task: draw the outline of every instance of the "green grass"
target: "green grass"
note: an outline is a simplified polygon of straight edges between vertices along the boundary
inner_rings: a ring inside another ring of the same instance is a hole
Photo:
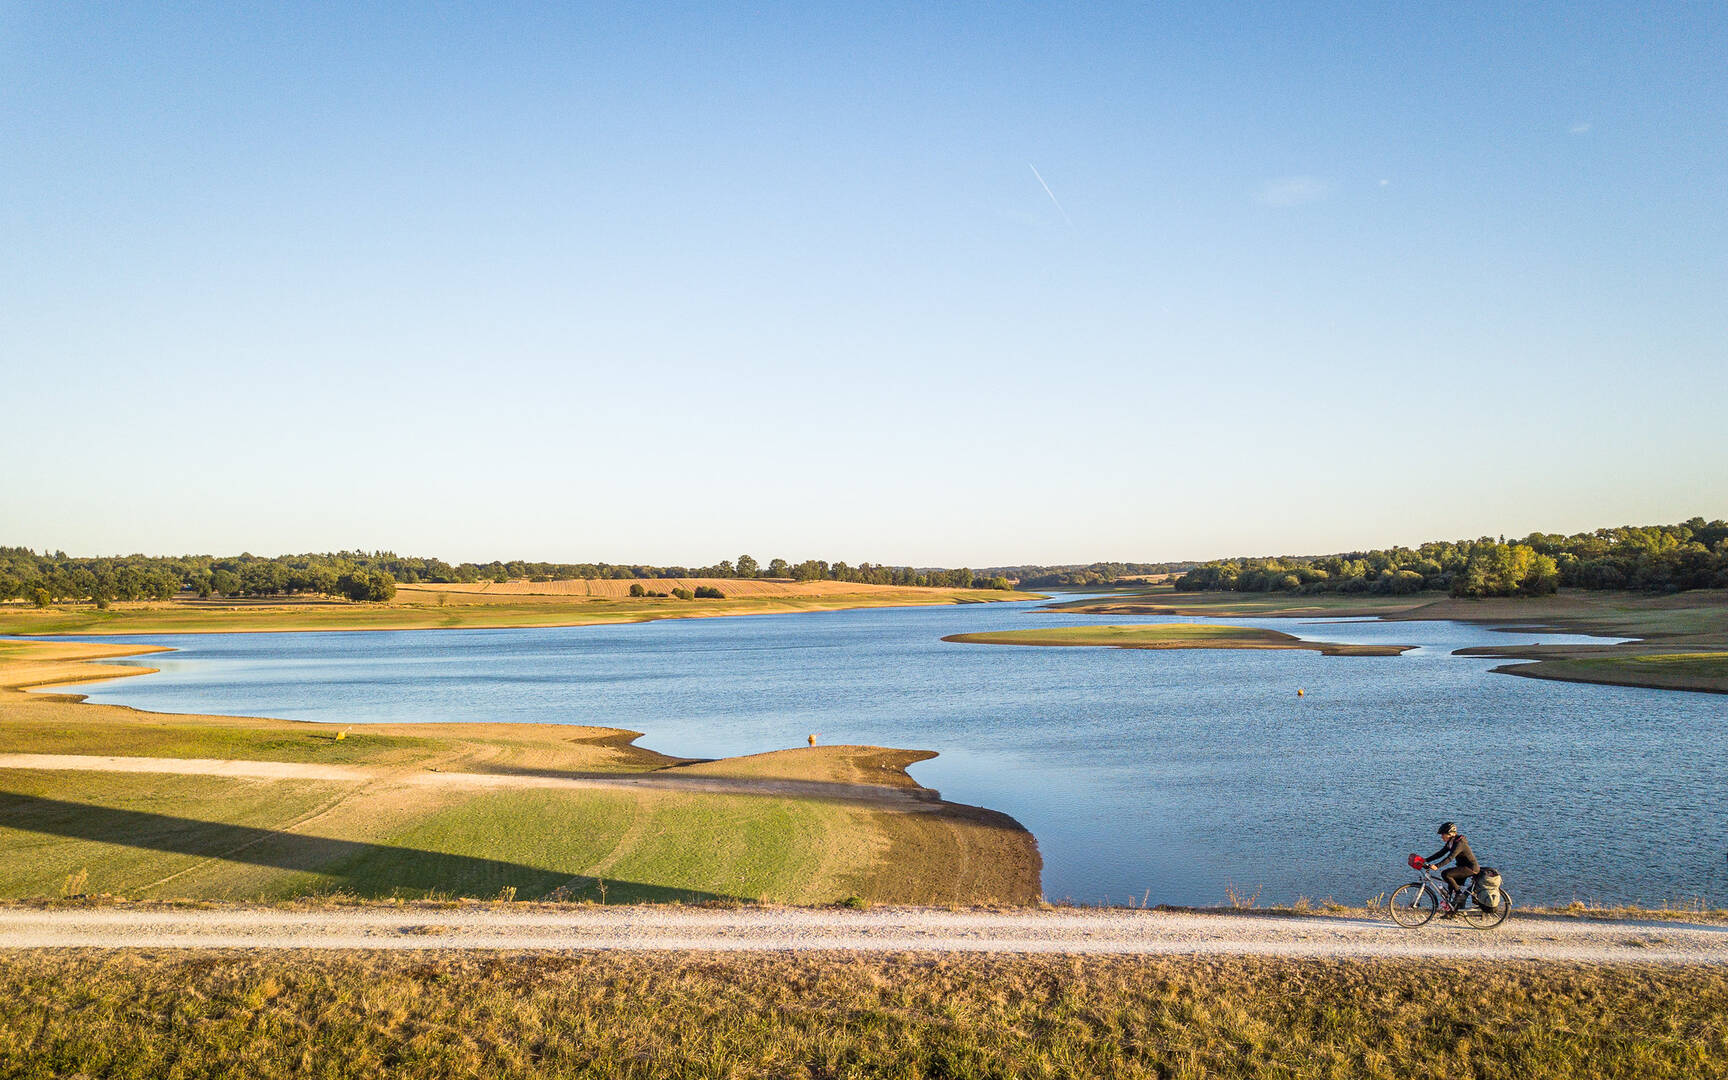
[[[1403,1080],[1425,1076],[1497,1080],[1717,1078],[1728,1075],[1728,973],[1719,968],[1287,960],[1260,958],[1135,958],[818,954],[331,954],[151,950],[0,953],[0,1077],[222,1077],[560,1078],[903,1077],[911,1078],[1108,1077],[1180,1080]]]
[[[944,641],[977,644],[1072,647],[1112,647],[1130,649],[1311,649],[1327,655],[1397,655],[1409,647],[1356,645],[1310,642],[1278,631],[1246,627],[1183,623],[1150,625],[1059,627],[949,635]]]
[[[165,892],[149,889],[150,884],[189,871],[264,832],[279,830],[338,804],[350,786],[303,781],[247,782],[211,777],[135,774],[71,774],[30,770],[7,770],[0,774],[0,897],[60,896],[68,876],[84,871],[89,875],[82,891],[130,896],[182,896],[223,897],[258,895],[279,871],[262,872],[243,861],[222,863],[232,872],[215,884],[181,880]],[[268,857],[269,851],[254,849],[248,855]]]
[[[697,797],[659,794],[647,797],[606,792],[524,791],[489,793],[427,815],[380,838],[380,846],[332,866],[318,888],[294,883],[294,892],[338,891],[363,896],[418,898],[431,893],[490,898],[509,885],[519,900],[541,899],[561,888],[560,898],[616,902],[744,898],[810,903],[834,899],[841,885],[820,873],[825,840],[848,830],[849,809],[811,801],[716,795]]]
[[[1543,660],[1539,663],[1502,669],[1515,673],[1555,679],[1657,688],[1728,692],[1728,652],[1700,652],[1696,653],[1650,654],[1588,658]]]
[[[310,762],[334,764],[405,764],[435,756],[454,747],[453,741],[429,737],[377,734],[361,726],[339,741],[336,737],[341,728],[331,725],[300,724],[291,728],[220,726],[163,716],[141,723],[117,723],[92,714],[86,724],[64,713],[0,723],[0,753],[74,754]]]
[[[277,900],[334,893],[374,898],[493,897],[509,885],[518,899],[563,898],[621,902],[739,898],[798,903],[825,903],[856,889],[850,874],[867,865],[873,815],[859,807],[811,800],[730,795],[533,789],[485,792],[382,792],[340,783],[10,770],[0,775],[0,898],[59,896],[68,876],[87,871],[86,892],[142,898],[248,899]]]

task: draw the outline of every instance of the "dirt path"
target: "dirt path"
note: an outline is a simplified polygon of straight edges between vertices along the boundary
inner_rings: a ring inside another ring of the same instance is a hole
[[[1439,922],[1413,932],[1370,918],[1144,911],[1050,910],[971,912],[900,908],[861,912],[801,909],[706,910],[670,907],[425,909],[376,906],[318,911],[236,908],[201,910],[133,908],[58,909],[0,908],[0,948],[149,948],[621,950],[818,950],[1215,955],[1350,958],[1417,958],[1728,964],[1728,928],[1661,922],[1590,922],[1559,918],[1517,917],[1497,930],[1482,932]]]
[[[920,787],[752,777],[737,778],[682,774],[674,768],[645,774],[594,775],[590,774],[487,773],[375,769],[366,767],[248,760],[39,754],[0,754],[0,769],[60,770],[193,775],[280,780],[293,779],[365,783],[385,783],[434,788],[472,788],[655,789],[699,793],[814,798],[861,802],[914,811],[940,808],[936,792]]]

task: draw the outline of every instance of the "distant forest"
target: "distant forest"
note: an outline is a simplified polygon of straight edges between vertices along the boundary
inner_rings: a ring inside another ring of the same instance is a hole
[[[749,555],[703,567],[555,563],[519,561],[451,564],[436,558],[403,557],[390,552],[344,552],[266,557],[252,555],[156,557],[152,556],[74,557],[61,552],[38,554],[25,547],[0,547],[0,600],[21,599],[43,606],[58,601],[91,601],[101,606],[116,600],[168,599],[184,591],[210,596],[326,595],[376,601],[394,597],[398,583],[465,583],[514,580],[547,581],[590,578],[629,579],[678,578],[787,578],[800,581],[829,580],[892,585],[1011,589],[1014,583],[1003,575],[983,576],[970,569],[930,569],[808,560],[794,564],[776,557],[765,566]]]
[[[1108,586],[1152,576],[1180,573],[1195,567],[1195,561],[1148,563],[1101,562],[1083,565],[1068,565],[1056,566],[1030,565],[995,567],[980,571],[984,575],[1004,577],[1017,582],[1020,587],[1029,588]]]
[[[1401,547],[1330,555],[1218,560],[1193,567],[1174,582],[1178,591],[1410,594],[1426,590],[1444,590],[1457,597],[1529,596],[1551,594],[1561,587],[1659,592],[1728,587],[1728,522],[1697,517],[1676,525],[1627,526],[1571,535],[1535,533],[1509,543],[1504,537],[1425,543],[1414,549]]]

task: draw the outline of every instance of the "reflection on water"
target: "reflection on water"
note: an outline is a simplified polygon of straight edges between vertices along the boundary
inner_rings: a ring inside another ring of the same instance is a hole
[[[1436,823],[1455,818],[1523,902],[1728,900],[1728,697],[1560,683],[1487,674],[1497,661],[1450,656],[1464,645],[1575,640],[1551,633],[1514,637],[1463,624],[1230,619],[1321,639],[1420,645],[1402,657],[1322,657],[1309,651],[1153,651],[965,645],[940,642],[947,633],[1064,624],[1176,621],[1053,614],[1018,603],[762,616],[563,629],[149,636],[183,651],[149,658],[161,674],[78,688],[95,699],[166,711],[250,714],[325,721],[503,721],[599,724],[642,731],[644,746],[684,756],[720,756],[797,746],[813,731],[826,743],[869,743],[940,751],[913,773],[949,798],[1007,811],[1037,834],[1045,860],[1044,890],[1051,899],[1218,903],[1229,886],[1271,902],[1307,897],[1356,903],[1404,879],[1403,854],[1434,850]]]

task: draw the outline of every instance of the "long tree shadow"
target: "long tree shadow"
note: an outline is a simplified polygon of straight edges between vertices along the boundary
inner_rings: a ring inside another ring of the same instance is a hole
[[[367,897],[443,895],[491,897],[509,885],[520,899],[536,899],[555,892],[572,899],[601,899],[619,902],[694,902],[743,898],[650,883],[606,880],[602,892],[595,879],[557,870],[506,861],[224,823],[54,799],[0,790],[0,826],[36,833],[318,875],[328,880],[329,888]]]

